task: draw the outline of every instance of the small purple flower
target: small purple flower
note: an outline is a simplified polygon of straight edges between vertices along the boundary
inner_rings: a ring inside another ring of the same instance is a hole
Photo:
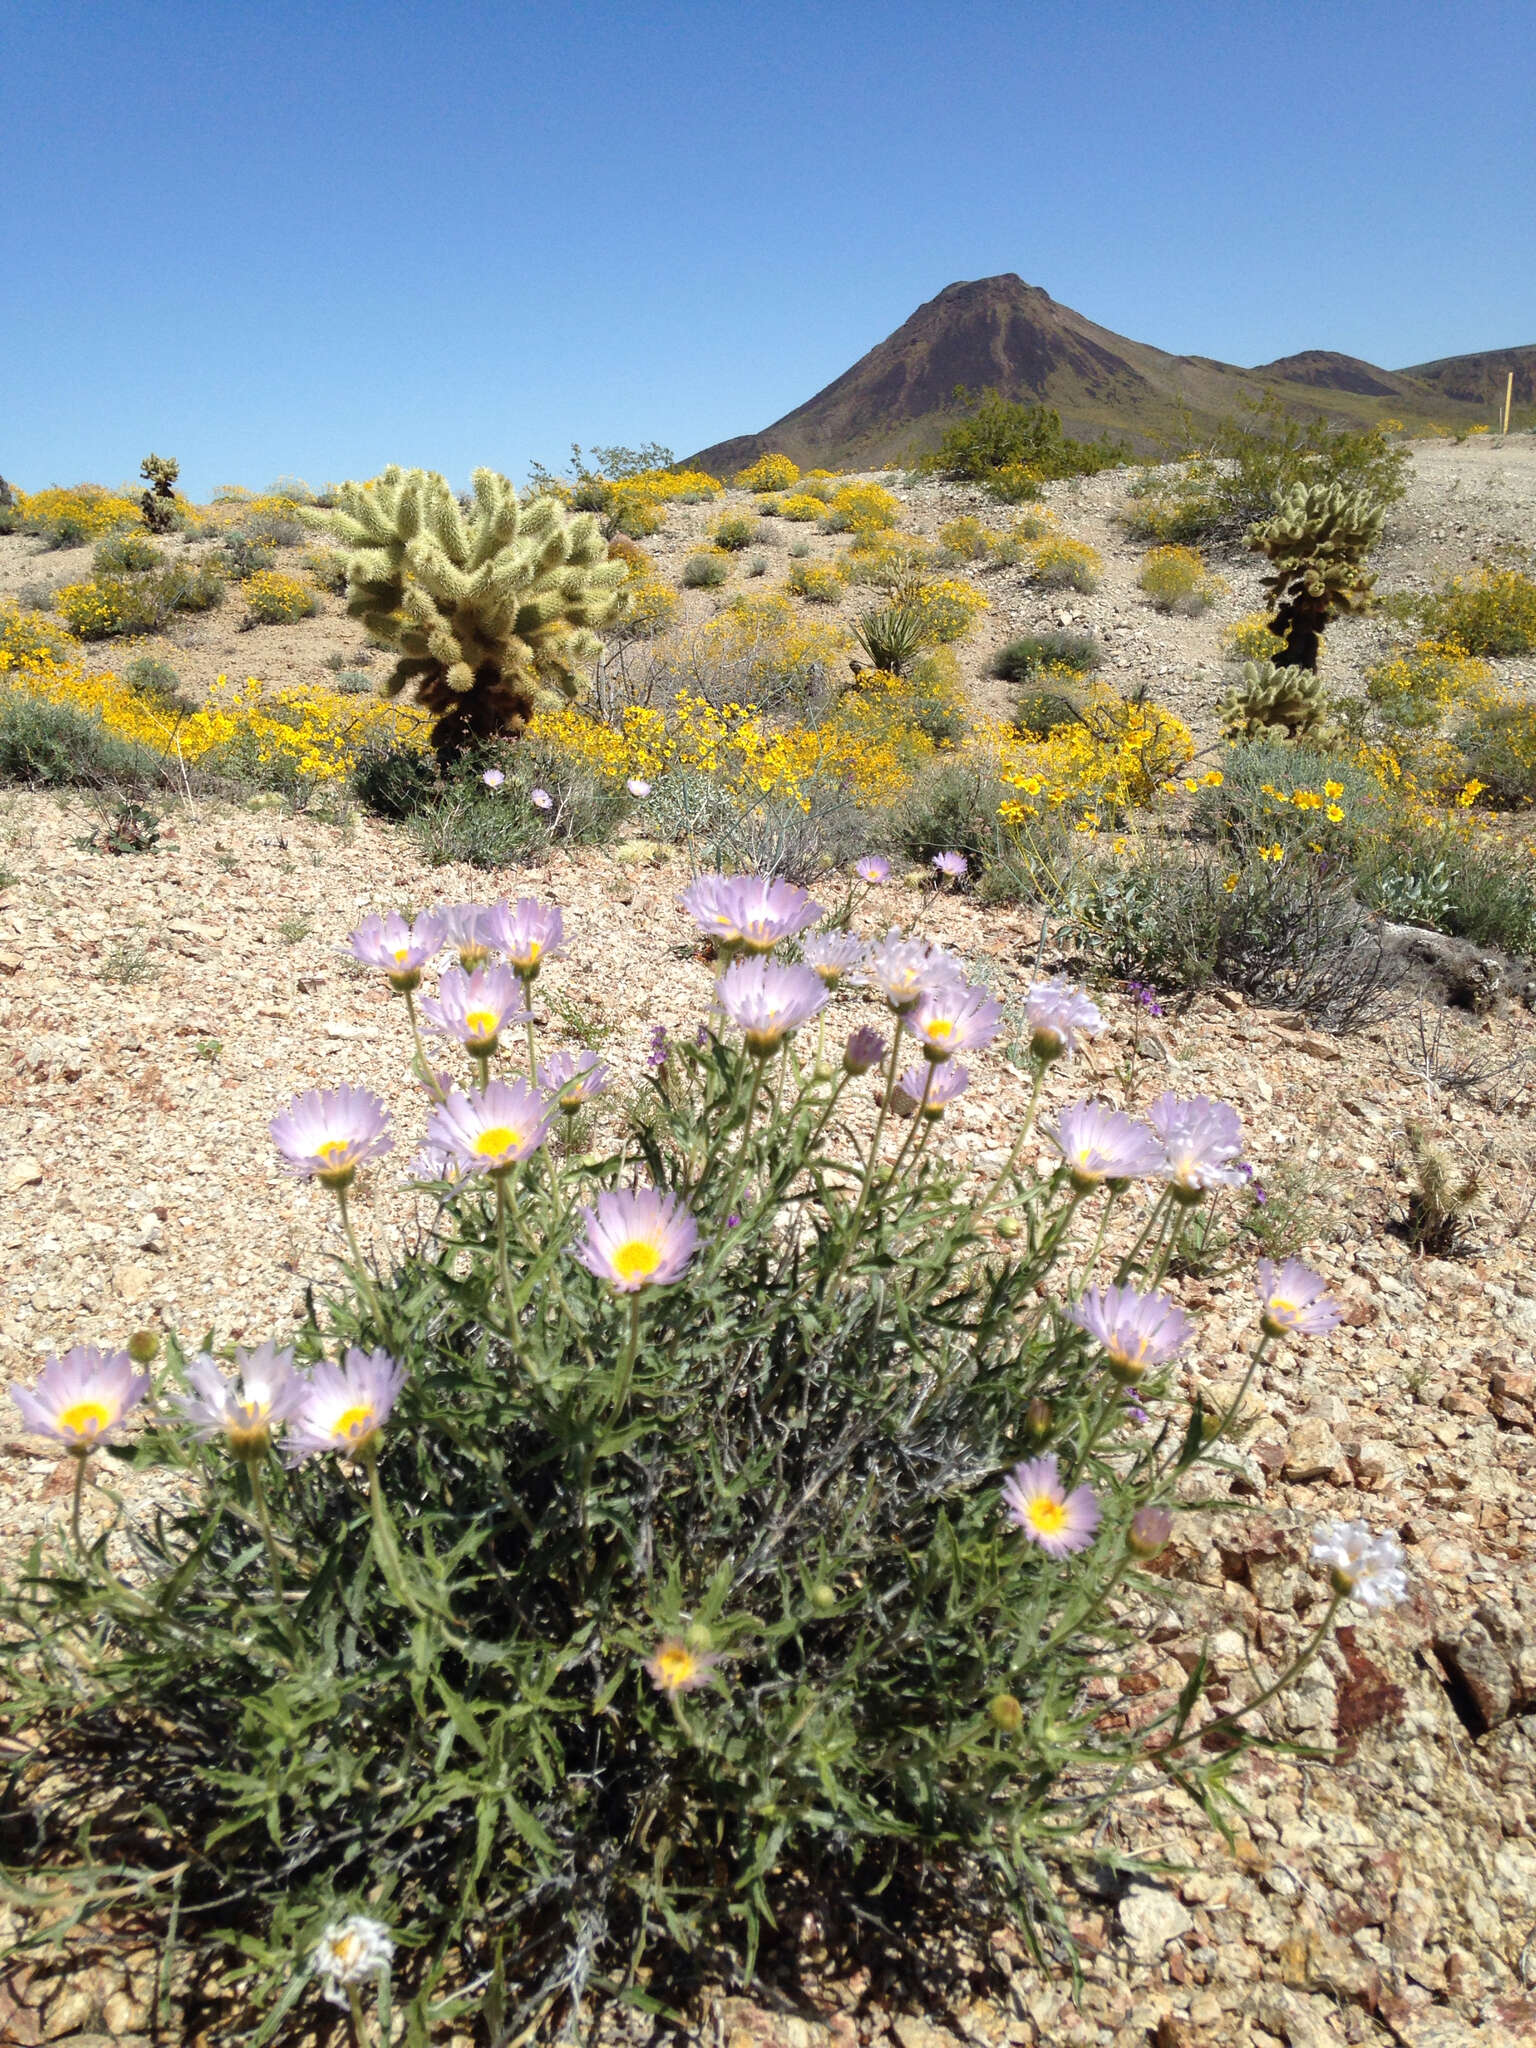
[[[767,955],[782,941],[795,937],[820,921],[826,912],[801,889],[781,880],[766,880],[758,876],[701,876],[682,893],[681,902],[704,931],[724,950]]]
[[[559,905],[546,905],[533,898],[520,898],[514,906],[499,901],[487,912],[484,929],[491,943],[505,953],[514,972],[528,985],[546,961],[563,955],[563,915]]]
[[[1026,999],[1026,1022],[1030,1037],[1030,1052],[1039,1060],[1048,1062],[1064,1055],[1075,1055],[1082,1040],[1096,1036],[1104,1028],[1100,1011],[1081,989],[1058,976],[1031,986]]]
[[[1063,1110],[1054,1125],[1042,1124],[1042,1134],[1060,1153],[1074,1186],[1085,1192],[1105,1181],[1122,1183],[1162,1172],[1165,1162],[1161,1144],[1148,1126],[1102,1104],[1084,1100]]]
[[[993,1041],[1002,1018],[1002,1009],[985,988],[955,983],[926,991],[906,1019],[907,1028],[919,1041],[926,1059],[935,1062],[944,1062],[957,1053],[982,1050]]]
[[[781,965],[760,956],[737,960],[716,983],[718,1001],[728,1017],[741,1030],[749,1052],[762,1059],[775,1050],[785,1037],[816,1016],[829,1000],[827,988],[811,969],[802,965]]]
[[[1255,1179],[1250,1182],[1249,1192],[1255,1204],[1259,1206],[1266,1205],[1269,1198],[1266,1189],[1262,1183]]]
[[[867,855],[859,859],[855,864],[854,872],[860,879],[873,886],[883,885],[891,879],[891,863],[887,858],[877,855]]]
[[[1257,1270],[1257,1286],[1261,1307],[1261,1328],[1271,1337],[1324,1334],[1339,1324],[1342,1315],[1336,1303],[1326,1292],[1326,1282],[1294,1257],[1278,1269],[1272,1260],[1260,1259]]]
[[[1189,1343],[1194,1327],[1184,1312],[1159,1294],[1141,1295],[1128,1286],[1112,1285],[1107,1288],[1090,1288],[1066,1315],[1093,1338],[1104,1352],[1112,1376],[1125,1384],[1135,1384],[1147,1371],[1165,1364]]]
[[[622,1293],[633,1293],[678,1279],[693,1258],[698,1242],[697,1224],[679,1197],[653,1189],[606,1191],[598,1195],[595,1206],[583,1209],[584,1237],[575,1248],[575,1256],[593,1275]]]
[[[804,961],[820,978],[829,989],[836,990],[844,976],[862,965],[869,951],[867,944],[853,934],[844,930],[822,933],[809,933],[803,941],[802,952]]]
[[[302,1092],[268,1125],[273,1140],[291,1171],[302,1177],[318,1179],[325,1186],[340,1190],[350,1185],[361,1163],[390,1151],[393,1142],[389,1134],[389,1116],[380,1097],[344,1083],[334,1090]]]
[[[536,786],[530,790],[530,801],[538,809],[545,812],[553,810],[553,799],[548,791],[540,787]]]
[[[423,997],[421,1004],[422,1019],[435,1034],[457,1040],[475,1057],[487,1057],[496,1050],[501,1032],[512,1024],[526,1021],[529,1013],[523,1006],[523,988],[511,972],[502,966],[480,966],[467,975],[461,967],[450,967],[441,977],[436,997]]]
[[[488,906],[465,902],[440,908],[432,913],[441,923],[444,941],[456,948],[460,965],[468,972],[483,964],[490,957],[491,945],[483,930],[484,921],[489,914]]]
[[[349,1346],[342,1366],[320,1361],[305,1384],[303,1403],[292,1420],[285,1446],[286,1461],[294,1467],[310,1457],[330,1450],[350,1459],[369,1452],[389,1416],[406,1377],[405,1369],[381,1349],[368,1353]]]
[[[1089,1547],[1102,1516],[1094,1494],[1088,1485],[1080,1485],[1068,1493],[1063,1489],[1055,1453],[1047,1453],[1038,1458],[1020,1463],[1003,1483],[1002,1494],[1011,1519],[1034,1544],[1056,1559]]]
[[[451,1154],[466,1169],[500,1177],[543,1145],[558,1109],[522,1079],[511,1083],[493,1079],[484,1090],[467,1094],[457,1090],[430,1116],[426,1142]]]
[[[843,1059],[844,1070],[851,1076],[859,1076],[871,1070],[884,1060],[887,1050],[886,1042],[878,1031],[870,1026],[858,1026],[849,1036],[846,1042]]]
[[[31,1390],[13,1386],[9,1390],[28,1430],[61,1443],[72,1455],[83,1456],[118,1432],[129,1412],[147,1397],[151,1375],[137,1372],[127,1351],[106,1352],[90,1345],[72,1348],[62,1356],[48,1356],[38,1381]]]
[[[931,863],[937,874],[942,878],[962,880],[968,872],[968,862],[966,856],[958,851],[944,851],[934,856]]]
[[[435,913],[425,913],[412,924],[394,912],[383,915],[371,914],[349,935],[348,946],[352,954],[363,963],[383,970],[391,987],[400,992],[412,990],[420,984],[422,967],[440,950],[445,937],[443,918]]]
[[[943,1064],[908,1068],[901,1073],[892,1092],[890,1107],[893,1113],[903,1117],[910,1117],[920,1112],[928,1120],[938,1120],[950,1104],[967,1090],[969,1083],[968,1069],[960,1061],[950,1061]]]
[[[665,1066],[668,1055],[668,1033],[663,1025],[654,1025],[651,1031],[650,1044],[646,1057],[646,1066],[654,1072]]]
[[[630,777],[625,784],[629,793],[638,800],[644,800],[651,792],[651,786],[650,782],[640,777]]]
[[[240,1459],[260,1455],[269,1445],[273,1428],[292,1419],[304,1404],[308,1386],[294,1371],[292,1347],[279,1349],[269,1340],[253,1350],[236,1351],[234,1380],[227,1379],[212,1356],[201,1354],[186,1368],[191,1395],[171,1397],[202,1442],[222,1437],[231,1453]]]
[[[538,1084],[547,1094],[557,1097],[560,1110],[568,1115],[573,1114],[587,1102],[603,1094],[611,1084],[611,1070],[594,1052],[584,1050],[579,1052],[558,1052],[549,1056],[537,1069]]]
[[[1149,1120],[1163,1145],[1166,1156],[1164,1170],[1175,1200],[1192,1206],[1213,1189],[1243,1185],[1247,1177],[1241,1155],[1243,1138],[1240,1121],[1232,1106],[1203,1096],[1184,1099],[1165,1091],[1149,1108]]]
[[[907,940],[893,928],[882,942],[873,949],[866,964],[866,977],[878,986],[893,1010],[900,1016],[906,1016],[929,990],[964,983],[964,976],[957,960],[923,940]]]
[[[1150,1015],[1159,1016],[1164,1015],[1164,1006],[1158,998],[1154,989],[1148,984],[1132,979],[1126,983],[1127,992],[1138,1005]]]
[[[485,770],[482,776],[482,780],[485,786],[493,790],[501,788],[505,782],[505,772],[495,767]]]

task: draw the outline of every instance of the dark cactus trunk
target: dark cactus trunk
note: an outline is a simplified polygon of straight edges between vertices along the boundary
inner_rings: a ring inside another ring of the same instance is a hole
[[[1326,596],[1315,596],[1302,589],[1285,596],[1278,605],[1269,623],[1269,630],[1284,643],[1273,658],[1276,668],[1295,667],[1316,673],[1321,653],[1322,638],[1331,613]]]
[[[487,659],[476,671],[474,683],[466,693],[452,690],[442,675],[429,678],[418,684],[418,699],[433,715],[432,747],[441,768],[447,768],[476,746],[498,739],[521,736],[531,721],[535,707],[532,692],[521,677],[505,677],[496,662]]]

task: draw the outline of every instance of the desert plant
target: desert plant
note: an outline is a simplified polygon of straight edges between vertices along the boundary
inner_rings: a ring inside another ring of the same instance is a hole
[[[1417,1181],[1408,1198],[1404,1233],[1415,1249],[1443,1259],[1467,1251],[1467,1229],[1483,1186],[1476,1167],[1457,1164],[1446,1147],[1435,1145],[1422,1125],[1411,1118],[1405,1122],[1404,1134]]]
[[[962,515],[942,524],[937,532],[940,546],[962,561],[983,559],[987,555],[991,541],[995,538],[979,519],[972,515]]]
[[[987,598],[970,582],[956,578],[935,578],[921,572],[900,578],[893,586],[893,602],[915,614],[920,624],[926,645],[946,646],[967,636],[980,616],[990,608]]]
[[[982,875],[1009,851],[1009,842],[998,821],[998,811],[1008,792],[992,765],[983,759],[940,762],[919,775],[894,812],[894,836],[899,849],[926,867],[937,854],[956,850],[966,856],[972,875]]]
[[[759,552],[750,556],[747,565],[747,574],[754,578],[767,575],[769,564],[767,556]]]
[[[852,631],[859,644],[868,655],[875,669],[897,676],[903,675],[924,645],[927,637],[921,617],[910,607],[898,604],[867,611],[853,622]]]
[[[238,582],[273,568],[276,558],[274,549],[265,543],[256,540],[244,532],[236,531],[226,537],[220,550],[219,559],[226,574]]]
[[[1090,544],[1065,536],[1051,535],[1034,544],[1029,553],[1029,580],[1046,588],[1071,588],[1087,594],[1097,587],[1102,571],[1102,557]]]
[[[990,672],[1000,679],[1018,682],[1032,681],[1043,673],[1065,672],[1075,676],[1085,676],[1100,668],[1104,651],[1093,636],[1063,630],[1017,636],[1009,640],[993,657]]]
[[[378,743],[361,748],[350,772],[351,787],[366,809],[395,823],[410,818],[430,805],[440,785],[431,757],[414,747]]]
[[[1375,576],[1363,567],[1364,557],[1380,537],[1385,510],[1379,502],[1335,483],[1295,485],[1280,502],[1273,516],[1248,531],[1247,546],[1265,555],[1274,566],[1262,582],[1275,607],[1269,626],[1284,644],[1275,659],[1276,666],[1316,671],[1324,629],[1333,617],[1369,610]]]
[[[1285,644],[1271,629],[1269,613],[1256,611],[1244,615],[1222,631],[1222,652],[1228,660],[1239,662],[1252,661],[1256,662],[1273,661]]]
[[[1490,803],[1503,808],[1523,808],[1536,802],[1536,705],[1527,697],[1486,689],[1476,695],[1452,724],[1452,737],[1461,754],[1468,776]]]
[[[1365,670],[1366,697],[1392,725],[1411,728],[1436,724],[1449,709],[1486,688],[1494,674],[1487,664],[1468,655],[1457,643],[1423,640],[1410,649],[1401,651]]]
[[[1209,609],[1226,588],[1223,580],[1208,573],[1198,550],[1182,546],[1162,546],[1148,551],[1138,576],[1138,585],[1160,610],[1194,616]]]
[[[1429,632],[1441,640],[1452,640],[1473,656],[1515,656],[1536,651],[1536,582],[1516,569],[1487,568],[1471,579],[1454,578],[1439,594],[1420,602],[1419,610]]]
[[[95,576],[120,576],[145,572],[163,567],[166,561],[165,553],[144,533],[128,528],[106,538],[97,544],[92,554],[92,569]]]
[[[709,589],[721,587],[728,579],[730,568],[729,558],[726,554],[712,550],[705,550],[690,555],[684,563],[680,578],[683,587]]]
[[[817,521],[823,516],[825,508],[821,500],[814,496],[802,493],[785,496],[780,502],[779,516],[793,523],[806,523]]]
[[[836,603],[843,596],[845,585],[835,565],[825,562],[802,561],[796,562],[787,579],[787,587],[797,595],[812,603]]]
[[[158,631],[179,610],[204,610],[222,601],[224,582],[216,564],[208,562],[191,567],[178,566],[132,576],[102,576],[62,587],[54,594],[55,609],[80,639],[91,640]]]
[[[161,781],[161,763],[147,749],[108,731],[98,719],[68,704],[55,703],[20,689],[0,690],[0,782],[45,787],[142,788]]]
[[[21,532],[39,536],[49,548],[68,548],[95,541],[122,527],[137,524],[141,509],[135,500],[86,483],[70,488],[54,488],[30,494],[19,493],[15,523]]]
[[[144,524],[152,533],[170,532],[178,520],[174,487],[179,474],[179,464],[174,458],[162,458],[150,453],[141,464],[139,473],[149,487],[141,494],[140,502]]]
[[[1127,460],[1127,450],[1102,442],[1087,444],[1063,436],[1059,415],[1047,407],[1006,400],[992,387],[977,394],[957,384],[952,400],[965,416],[945,430],[937,449],[923,458],[919,467],[962,480],[988,482],[1009,471],[1021,473],[1021,497],[1042,480],[1094,473]]]
[[[901,501],[883,486],[867,483],[845,485],[831,492],[824,523],[829,531],[852,531],[858,533],[879,533],[896,527],[901,513]]]
[[[334,677],[333,688],[341,695],[358,695],[371,694],[374,687],[373,681],[366,671],[355,668],[337,670]]]
[[[347,587],[346,559],[339,550],[321,548],[308,551],[304,557],[304,567],[318,587],[334,595],[344,595]]]
[[[171,663],[160,657],[145,654],[138,656],[125,664],[120,672],[121,681],[137,694],[166,709],[188,711],[193,708],[192,702],[182,694],[180,677]]]
[[[1268,661],[1243,663],[1233,687],[1220,699],[1217,708],[1223,734],[1230,739],[1276,737],[1307,740],[1324,745],[1337,731],[1320,678],[1310,669],[1284,667]]]
[[[596,632],[621,606],[625,564],[608,561],[601,531],[589,514],[568,519],[557,500],[542,496],[521,507],[511,483],[488,468],[475,471],[473,507],[465,513],[440,474],[392,467],[368,485],[344,485],[335,511],[325,516],[350,545],[348,611],[400,654],[384,688],[392,696],[409,689],[434,717],[433,745],[447,759],[474,741],[523,732],[541,697],[568,701],[580,693],[580,667],[601,651]]]
[[[319,610],[319,598],[313,586],[303,579],[272,570],[261,570],[247,578],[242,586],[247,624],[262,625],[291,624],[313,615]]]
[[[736,488],[745,489],[758,494],[783,491],[798,481],[800,476],[799,467],[784,454],[768,453],[734,475],[732,482]]]
[[[727,514],[716,523],[711,536],[713,546],[728,552],[740,552],[752,545],[757,536],[758,522],[755,517],[742,514]]]

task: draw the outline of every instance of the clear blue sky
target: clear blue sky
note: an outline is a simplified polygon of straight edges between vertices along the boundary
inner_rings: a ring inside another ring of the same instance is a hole
[[[631,0],[609,5],[430,0],[5,0],[0,18],[0,471],[25,485],[129,478],[148,449],[178,455],[191,492],[293,472],[316,482],[419,462],[461,481],[482,461],[521,477],[532,458],[557,465],[571,443],[662,441],[681,453],[773,421],[839,373],[948,282],[1012,270],[1103,325],[1168,349],[1249,364],[1317,345],[1393,366],[1536,339],[1536,11],[1527,0],[1176,0],[1140,5],[1096,1]]]

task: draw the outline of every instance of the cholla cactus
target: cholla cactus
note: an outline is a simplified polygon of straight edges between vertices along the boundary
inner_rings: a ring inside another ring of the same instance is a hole
[[[1347,492],[1341,485],[1295,485],[1280,502],[1274,516],[1248,530],[1247,546],[1268,556],[1275,568],[1262,584],[1276,604],[1269,628],[1283,643],[1276,662],[1281,666],[1316,671],[1324,628],[1334,616],[1370,609],[1375,575],[1362,567],[1364,557],[1380,538],[1384,508],[1364,494]]]
[[[601,650],[595,628],[613,618],[624,603],[625,562],[610,560],[597,521],[589,515],[568,516],[556,498],[541,495],[521,505],[510,481],[488,468],[475,471],[473,504],[465,511],[441,474],[392,466],[367,484],[344,484],[325,520],[351,548],[347,558],[348,611],[377,637],[398,647],[399,659],[382,687],[389,697],[409,689],[434,716],[433,743],[441,759],[453,758],[473,740],[523,732],[541,699],[574,699],[580,691],[580,668]]]
[[[140,473],[150,487],[141,494],[140,503],[144,524],[150,531],[163,533],[171,530],[175,519],[174,485],[179,475],[179,463],[173,458],[160,458],[152,453],[142,462]]]
[[[1445,1151],[1432,1144],[1424,1127],[1411,1120],[1405,1124],[1405,1136],[1419,1184],[1408,1197],[1407,1230],[1415,1247],[1432,1255],[1449,1256],[1460,1250],[1482,1186],[1475,1166],[1460,1168]]]
[[[1320,679],[1309,670],[1278,666],[1271,661],[1243,663],[1238,683],[1221,699],[1217,707],[1224,736],[1229,739],[1257,738],[1306,739],[1315,744],[1326,744],[1338,737],[1338,729],[1331,717]]]

